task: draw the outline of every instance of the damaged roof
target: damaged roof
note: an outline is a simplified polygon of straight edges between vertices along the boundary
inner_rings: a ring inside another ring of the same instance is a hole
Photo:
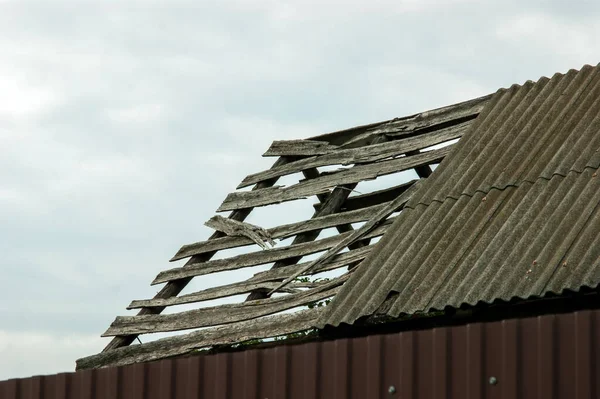
[[[205,225],[215,230],[210,238],[183,246],[170,261],[186,260],[186,264],[161,271],[151,283],[163,286],[153,298],[133,300],[127,309],[139,309],[137,316],[118,316],[103,335],[113,339],[101,353],[77,360],[77,369],[129,364],[186,354],[198,349],[279,336],[342,323],[352,324],[362,317],[381,314],[390,316],[518,298],[527,298],[599,285],[600,279],[600,78],[599,67],[588,67],[499,90],[495,94],[423,113],[300,140],[275,141],[264,155],[278,157],[272,168],[248,175],[216,211],[231,212],[228,217],[214,216]],[[275,226],[245,222],[258,206],[274,210],[291,201],[305,204],[313,217],[298,217],[294,222]],[[220,286],[187,286],[207,275],[222,275]],[[152,341],[155,333],[185,333]],[[228,298],[229,303],[215,305],[206,301]],[[276,185],[281,178],[297,180],[287,185]],[[141,335],[148,338],[138,345],[130,345]],[[333,298],[328,307],[314,304]],[[321,273],[334,273],[324,281]]]
[[[84,369],[135,363],[184,354],[200,348],[234,344],[253,339],[271,338],[314,328],[323,308],[319,303],[334,297],[360,263],[376,246],[375,240],[384,235],[398,213],[414,193],[421,180],[427,178],[471,125],[490,98],[485,97],[413,115],[300,140],[275,141],[264,155],[278,158],[270,169],[248,175],[220,206],[217,212],[230,212],[229,217],[214,216],[205,225],[215,231],[209,239],[182,246],[170,261],[186,260],[185,264],[168,268],[154,278],[151,285],[163,285],[153,298],[132,300],[127,309],[138,310],[138,315],[117,317],[102,336],[113,337],[103,352],[77,360],[77,369]],[[267,225],[254,210],[264,206],[269,215],[295,219],[291,223],[275,226]],[[177,334],[171,337],[153,340],[157,333]],[[282,205],[291,202],[298,206],[292,213]],[[296,210],[305,207],[308,218]],[[143,344],[133,344],[141,334]],[[214,277],[207,283],[204,276]],[[214,300],[227,301],[215,304]]]
[[[600,67],[585,66],[581,69],[498,91],[449,155],[429,179],[423,182],[378,245],[366,258],[320,317],[319,326],[352,323],[362,317],[379,313],[394,317],[405,314],[518,298],[538,297],[567,290],[577,291],[584,287],[596,287],[600,281],[600,142]]]

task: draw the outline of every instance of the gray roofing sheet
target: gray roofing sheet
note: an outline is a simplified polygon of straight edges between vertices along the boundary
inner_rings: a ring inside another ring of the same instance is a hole
[[[374,251],[363,262],[326,310],[319,324],[352,323],[361,317],[374,314],[391,292],[397,294],[387,313],[391,316],[465,304],[541,296],[549,292],[559,293],[566,289],[577,290],[584,286],[597,286],[600,282],[600,180],[598,169],[600,162],[600,68],[587,66],[581,69],[498,91],[453,151],[423,184]]]

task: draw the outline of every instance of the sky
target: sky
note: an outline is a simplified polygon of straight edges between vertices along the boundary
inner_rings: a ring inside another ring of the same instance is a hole
[[[600,1],[344,0],[323,0],[115,1],[0,1],[0,272],[0,380],[74,370],[75,359],[99,352],[109,341],[100,337],[115,316],[122,315],[131,300],[151,297],[160,287],[149,287],[158,271],[175,266],[168,261],[182,245],[208,238],[211,231],[202,225],[245,175],[269,167],[273,160],[259,157],[273,140],[297,139],[419,112],[491,93],[500,88],[600,62]]]

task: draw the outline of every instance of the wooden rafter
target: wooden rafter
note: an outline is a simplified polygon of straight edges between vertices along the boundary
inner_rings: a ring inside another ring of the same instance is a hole
[[[246,339],[271,337],[312,328],[318,309],[292,314],[280,313],[334,296],[351,274],[353,269],[373,250],[371,239],[383,235],[394,220],[391,214],[399,210],[417,188],[416,180],[354,196],[354,191],[361,182],[411,169],[415,170],[421,179],[432,174],[429,165],[441,162],[452,146],[424,151],[429,147],[460,138],[469,127],[488,99],[484,98],[424,113],[320,136],[307,140],[279,141],[274,143],[264,155],[280,157],[269,170],[248,175],[239,187],[255,186],[249,191],[237,191],[228,195],[218,211],[232,211],[228,218],[216,216],[207,223],[217,231],[207,240],[183,246],[171,260],[189,258],[184,266],[160,272],[152,283],[166,285],[152,298],[132,301],[128,309],[141,309],[136,316],[118,316],[104,335],[114,337],[101,354],[78,361],[78,368],[102,367],[106,365],[125,364],[181,354],[200,347],[235,342]],[[314,196],[319,200],[310,219],[266,229],[244,222],[256,206],[267,206]],[[271,263],[271,269],[257,273],[246,280],[203,289],[183,295],[178,295],[194,277]],[[169,314],[161,314],[166,307],[203,302],[248,293],[245,302],[205,307]],[[202,330],[180,336],[128,347],[139,334],[184,330],[198,328]],[[317,281],[293,281],[298,277],[344,268],[349,268],[341,275],[331,280]],[[274,186],[279,177],[302,172],[304,179],[287,187]],[[218,251],[249,246],[251,251],[223,259],[211,259]],[[336,165],[352,165],[336,171],[321,173],[317,168]],[[338,235],[318,239],[321,230],[336,228]],[[273,247],[274,241],[291,237],[292,243]],[[320,252],[325,253],[315,260],[301,262],[304,257]],[[354,229],[352,223],[364,223],[360,228]]]

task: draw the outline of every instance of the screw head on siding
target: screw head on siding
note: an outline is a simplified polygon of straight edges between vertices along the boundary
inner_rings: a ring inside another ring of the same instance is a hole
[[[392,394],[396,393],[396,389],[395,386],[391,385],[388,389],[388,391],[391,395]]]
[[[497,383],[497,378],[493,376],[489,378],[489,384],[492,385],[496,385]]]

